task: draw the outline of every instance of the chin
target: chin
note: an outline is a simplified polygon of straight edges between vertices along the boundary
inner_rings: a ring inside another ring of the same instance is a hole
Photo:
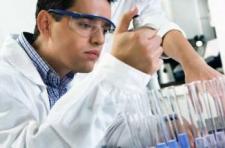
[[[80,63],[79,66],[73,67],[73,71],[76,73],[89,73],[93,71],[95,64],[95,62],[88,62],[84,63],[84,61],[81,65]]]
[[[79,70],[76,72],[85,73],[89,73],[93,71],[94,67],[93,66],[91,67],[86,67]]]
[[[93,67],[92,69],[88,69],[83,72],[84,73],[89,73],[93,71]]]

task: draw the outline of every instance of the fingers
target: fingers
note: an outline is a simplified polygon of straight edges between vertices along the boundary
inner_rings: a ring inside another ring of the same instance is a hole
[[[147,27],[141,27],[143,28],[139,28],[134,31],[135,32],[141,34],[142,37],[148,39],[148,40],[156,36],[157,36],[158,31],[156,30],[151,29]]]
[[[152,71],[151,75],[152,74],[159,70],[163,63],[163,60],[161,59],[156,59],[156,61],[154,62],[154,66],[153,64],[151,71]]]
[[[136,44],[139,44],[139,50],[142,50],[143,52],[143,57],[146,57],[146,64],[147,62],[149,66],[147,69],[147,73],[152,74],[156,72],[156,71],[160,69],[161,65],[163,64],[163,60],[160,58],[163,52],[163,47],[162,49],[161,44],[162,40],[161,37],[157,36],[157,31],[148,29],[139,29],[141,30],[136,30],[134,33],[134,40],[138,41],[137,42]]]
[[[157,36],[156,36],[149,41],[150,42],[149,44],[148,51],[147,49],[148,53],[149,59],[153,60],[150,62],[152,63],[151,74],[154,73],[159,70],[162,64],[163,64],[163,60],[161,58],[162,52],[163,54],[163,49],[160,45],[161,41],[161,38]]]
[[[128,12],[124,15],[121,21],[119,26],[118,26],[114,36],[114,41],[112,53],[115,57],[129,65],[141,71],[149,74],[153,74],[158,70],[159,70],[163,62],[160,58],[163,51],[163,50],[161,46],[162,39],[158,36],[157,35],[157,31],[149,28],[145,28],[145,27],[137,29],[133,31],[128,31],[129,25],[134,16],[137,14],[137,8],[135,8],[135,9]]]
[[[158,58],[162,55],[163,51],[163,48],[161,46],[162,39],[158,36],[155,36],[150,39],[146,40],[146,44],[148,44],[148,50],[149,54],[153,57],[157,57]]]
[[[124,14],[118,26],[117,27],[116,31],[114,32],[116,33],[120,33],[127,32],[129,27],[130,23],[135,15],[137,15],[138,11],[138,9],[139,8],[135,7],[133,8],[129,11]]]
[[[152,73],[150,74],[152,74],[159,70],[161,67],[163,63],[163,60],[158,58],[159,59],[154,59],[156,60],[152,62],[154,63],[152,66],[152,70],[151,68]]]

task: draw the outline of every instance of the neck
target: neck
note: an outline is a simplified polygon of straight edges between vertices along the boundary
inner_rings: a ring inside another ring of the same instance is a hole
[[[43,44],[43,43],[39,38],[35,41],[34,42],[32,46],[36,49],[37,52],[43,60],[47,62],[47,64],[51,66],[56,72],[60,77],[61,78],[63,77],[71,71],[65,67],[61,62],[59,62],[60,60],[56,58],[58,56],[54,56],[54,55],[51,49],[49,49],[47,44]]]

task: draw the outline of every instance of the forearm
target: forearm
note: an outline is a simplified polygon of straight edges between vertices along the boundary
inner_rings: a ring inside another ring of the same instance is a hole
[[[221,74],[206,64],[206,63],[202,57],[198,55],[198,54],[184,37],[181,32],[174,30],[172,30],[165,35],[163,41],[163,45],[164,53],[175,60],[181,64],[185,74],[185,78],[186,82],[190,82],[198,80],[207,80],[212,79],[216,77],[220,77],[222,75]]]
[[[183,68],[189,67],[191,66],[205,63],[203,60],[193,48],[191,45],[183,35],[181,32],[174,30],[172,30],[165,35],[163,39],[163,45],[164,53],[175,60],[181,64]]]

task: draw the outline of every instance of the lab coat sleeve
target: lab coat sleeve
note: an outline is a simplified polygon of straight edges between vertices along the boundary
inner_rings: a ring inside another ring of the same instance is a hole
[[[18,97],[16,93],[9,93],[9,91],[4,91],[4,85],[10,85],[3,82],[10,82],[6,76],[0,86],[1,103],[0,114],[0,147],[14,147],[18,148],[26,147],[39,148],[41,147],[56,148],[72,147],[87,148],[97,147],[98,144],[104,136],[107,129],[117,115],[123,108],[127,99],[131,99],[136,96],[137,93],[143,93],[150,78],[150,76],[139,71],[125,64],[108,54],[105,54],[94,71],[90,76],[77,87],[71,88],[69,92],[67,93],[57,102],[48,115],[46,120],[40,123],[37,120],[31,113],[24,103],[15,98]],[[12,82],[15,86],[14,90],[18,89],[15,82]]]
[[[107,129],[113,121],[117,115],[123,108],[127,98],[131,99],[136,96],[136,93],[141,93],[146,90],[146,86],[150,78],[150,76],[134,69],[127,65],[121,62],[112,56],[108,54],[106,54],[99,63],[92,76],[90,77],[79,87],[81,89],[73,88],[65,95],[55,106],[49,116],[48,121],[53,129],[60,135],[65,138],[65,142],[66,140],[69,145],[78,145],[81,147],[91,147],[89,146],[97,147],[98,144],[104,136]]]
[[[146,25],[155,29],[157,29],[159,30],[158,35],[162,37],[167,33],[172,30],[177,30],[181,32],[182,32],[183,35],[186,36],[183,30],[176,24],[170,21],[167,17],[162,9],[161,5],[160,0],[137,0],[141,2],[137,3],[140,8],[140,18],[141,20],[139,24],[141,26]]]

